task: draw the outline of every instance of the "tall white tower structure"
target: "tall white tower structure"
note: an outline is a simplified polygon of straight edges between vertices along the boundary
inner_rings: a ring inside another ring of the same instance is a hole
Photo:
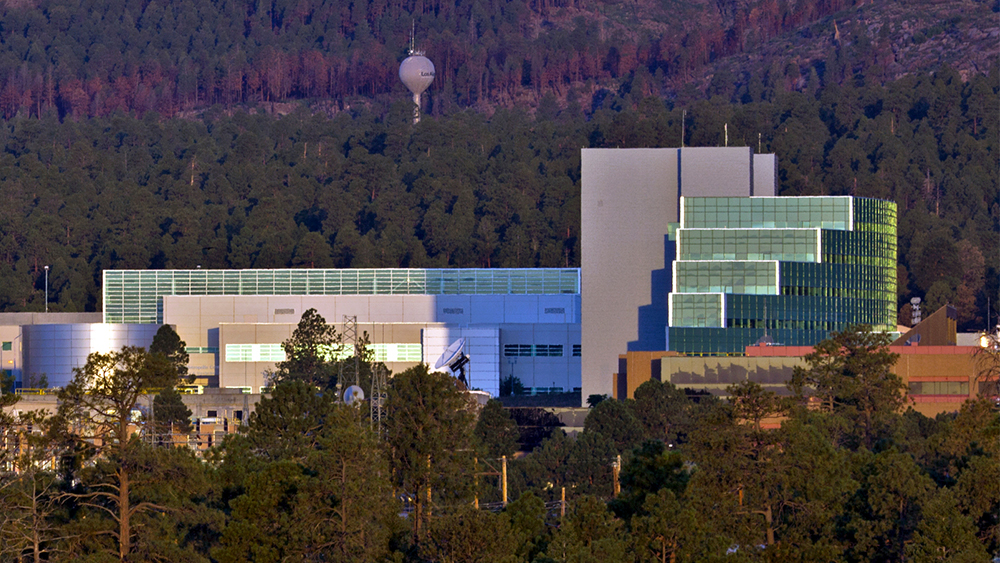
[[[433,63],[425,57],[423,52],[414,50],[412,33],[411,36],[411,43],[408,57],[400,64],[399,73],[400,79],[413,95],[414,106],[414,123],[419,122],[422,93],[429,87],[435,77],[435,68]]]

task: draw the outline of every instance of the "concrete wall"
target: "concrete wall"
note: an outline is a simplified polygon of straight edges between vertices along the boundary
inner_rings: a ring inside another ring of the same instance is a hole
[[[757,160],[749,147],[696,147],[679,149],[583,149],[581,153],[582,177],[581,205],[582,329],[582,400],[591,394],[613,395],[613,374],[618,371],[618,355],[630,351],[666,350],[667,294],[671,289],[670,263],[673,259],[673,245],[667,241],[668,224],[679,221],[679,196],[717,196],[746,197],[761,191],[760,195],[774,195],[774,155],[763,155]],[[754,177],[757,170],[763,175],[759,180]]]
[[[564,323],[575,324],[580,322],[580,295],[484,295],[480,296],[458,295],[429,296],[419,295],[397,296],[388,295],[364,296],[164,296],[164,318],[166,323],[174,325],[180,337],[190,346],[214,347],[212,331],[224,323],[263,323],[296,324],[305,310],[312,307],[331,324],[341,323],[345,315],[356,316],[358,324],[443,323],[465,325],[515,323]]]
[[[265,385],[264,374],[275,367],[273,362],[231,362],[226,360],[226,345],[231,344],[279,344],[289,338],[304,310],[312,306],[340,333],[344,332],[343,319],[344,314],[356,315],[358,335],[367,332],[372,344],[421,344],[425,363],[433,364],[449,344],[460,337],[471,338],[470,345],[476,348],[475,356],[467,350],[472,361],[470,386],[498,395],[500,377],[513,371],[527,387],[561,387],[569,390],[580,387],[580,358],[572,356],[573,346],[580,343],[580,295],[561,295],[329,296],[274,297],[270,296],[173,296],[164,298],[164,316],[189,346],[218,348],[218,387],[251,387],[255,392]],[[512,363],[501,357],[501,334],[509,344],[563,344],[564,356],[553,358],[518,358]],[[413,366],[416,362],[387,362],[387,367],[395,373]],[[198,354],[197,361],[208,367],[207,354]],[[209,374],[198,368],[199,381]],[[210,376],[203,379],[211,384]]]
[[[634,391],[641,385],[651,379],[660,380],[661,376],[663,358],[680,356],[677,352],[669,351],[633,351],[619,356],[619,367],[615,382],[615,399],[634,398]]]
[[[581,383],[576,374],[580,374],[581,357],[573,357],[573,344],[580,344],[580,325],[554,324],[503,324],[500,333],[500,351],[502,356],[499,360],[500,379],[513,375],[518,378],[526,388],[547,388],[558,387],[568,391],[581,387]],[[517,357],[504,355],[504,346],[510,344],[532,344],[563,345],[563,355],[559,357]]]
[[[772,154],[753,154],[753,190],[752,195],[757,196],[776,196],[778,191],[778,172],[776,155]]]
[[[447,348],[451,344],[460,338],[466,338],[464,353],[469,357],[469,363],[466,367],[467,384],[470,389],[480,389],[495,397],[499,395],[499,367],[501,358],[500,343],[500,329],[495,327],[430,326],[423,331],[423,362],[428,364],[432,371],[436,362]],[[436,371],[451,373],[448,369],[442,368]]]
[[[219,329],[219,375],[218,386],[222,388],[251,387],[255,393],[266,385],[265,374],[275,368],[275,362],[241,362],[227,361],[226,352],[226,344],[251,344],[256,343],[279,344],[289,339],[298,323],[267,324],[255,323],[222,323]],[[421,323],[398,324],[368,323],[359,322],[357,326],[358,336],[367,333],[372,344],[392,343],[390,344],[422,343],[423,331],[431,324]],[[386,366],[393,374],[414,366],[417,362],[386,362]],[[345,329],[342,323],[330,323],[341,335]],[[479,361],[488,361],[489,356],[481,356]],[[451,341],[439,350],[439,355]],[[489,371],[484,367],[481,373],[485,374]],[[436,360],[436,356],[430,359],[431,364]],[[424,356],[428,355],[425,347]]]
[[[754,171],[752,150],[748,147],[687,147],[680,150],[680,196],[699,197],[750,196]]]
[[[661,359],[661,381],[672,383],[678,387],[704,390],[716,395],[726,395],[726,386],[746,381],[751,381],[781,395],[789,395],[785,383],[792,378],[794,366],[806,367],[805,361],[798,357],[674,357]]]
[[[81,313],[67,313],[21,312],[14,312],[12,313],[0,313],[0,326],[16,326],[40,324],[65,324],[98,323],[102,322],[103,316],[101,312]]]
[[[618,354],[640,345],[639,308],[664,300],[670,286],[653,291],[654,281],[661,286],[666,275],[665,246],[669,223],[678,221],[678,205],[679,153],[677,149],[583,149],[581,154],[582,174],[581,212],[582,386],[584,399],[590,394],[613,394],[612,374],[617,371]],[[665,306],[644,320],[649,346],[664,350],[666,315]],[[655,327],[660,327],[658,338]]]

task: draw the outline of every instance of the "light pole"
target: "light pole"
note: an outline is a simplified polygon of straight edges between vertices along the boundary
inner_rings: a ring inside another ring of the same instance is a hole
[[[49,265],[44,266],[45,278],[45,312],[48,313],[48,279]]]

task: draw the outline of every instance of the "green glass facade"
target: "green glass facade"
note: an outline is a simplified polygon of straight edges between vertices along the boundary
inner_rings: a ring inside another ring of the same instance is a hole
[[[673,275],[676,281],[676,293],[728,293],[751,294],[778,294],[778,261],[762,261],[758,262],[748,261],[675,261]]]
[[[669,297],[668,349],[697,355],[738,355],[766,335],[774,342],[787,345],[812,345],[834,332],[855,324],[866,324],[883,331],[896,330],[896,208],[893,202],[849,197],[682,198],[682,222],[675,235],[677,259],[673,266],[673,290]]]
[[[677,231],[678,255],[680,260],[741,261],[756,261],[767,260],[813,262],[821,255],[821,238],[819,229],[714,229],[682,228]]]
[[[249,295],[524,295],[578,294],[580,290],[580,270],[575,268],[555,269],[534,268],[530,269],[295,269],[271,270],[105,270],[103,282],[103,310],[105,323],[163,323],[163,296]]]

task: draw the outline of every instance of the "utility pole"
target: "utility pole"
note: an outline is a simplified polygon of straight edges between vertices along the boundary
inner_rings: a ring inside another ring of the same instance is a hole
[[[620,492],[620,483],[619,478],[621,466],[621,456],[622,455],[618,454],[616,460],[613,465],[613,496],[617,498]]]
[[[425,511],[428,524],[429,524],[431,515],[431,501],[432,497],[431,480],[430,472],[431,470],[431,457],[429,453],[427,456],[427,463],[428,473],[426,493],[426,509]]]
[[[508,503],[508,497],[507,474],[507,456],[505,455],[501,457],[502,465],[501,473],[502,485],[502,503],[505,508]]]
[[[479,478],[478,463],[478,458],[477,455],[474,459],[474,504],[473,502],[474,509],[479,510],[478,487]]]
[[[682,125],[681,138],[681,148],[684,148],[685,136],[685,129],[686,113],[686,109],[682,109],[682,120],[681,127]]]
[[[50,266],[44,266],[45,288],[45,311],[47,314],[49,309],[48,304],[49,299],[48,284],[48,275]]]
[[[565,485],[561,489],[560,513],[560,517],[561,519],[565,517],[566,507],[566,498]]]

